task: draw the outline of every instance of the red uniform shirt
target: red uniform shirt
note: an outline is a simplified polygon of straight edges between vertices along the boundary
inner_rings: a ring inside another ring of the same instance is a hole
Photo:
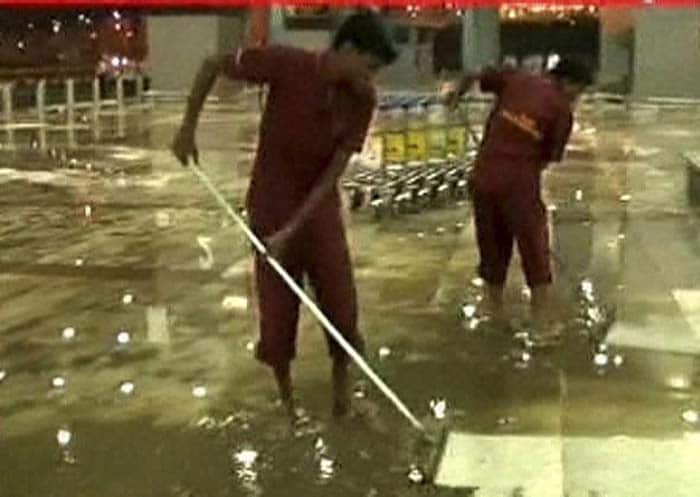
[[[300,206],[339,148],[357,152],[362,148],[377,99],[374,95],[359,95],[342,83],[328,81],[325,70],[328,54],[278,46],[246,49],[229,56],[226,73],[229,77],[267,85],[269,90],[260,128],[259,141],[248,198],[255,224],[278,227],[293,214],[294,209]],[[339,205],[336,195],[332,195],[322,208]]]
[[[548,162],[560,161],[571,132],[573,119],[570,106],[553,78],[512,71],[486,73],[480,78],[481,91],[494,93],[498,99],[488,121],[477,162],[476,177],[477,187],[499,190],[514,186],[539,188],[540,174]]]

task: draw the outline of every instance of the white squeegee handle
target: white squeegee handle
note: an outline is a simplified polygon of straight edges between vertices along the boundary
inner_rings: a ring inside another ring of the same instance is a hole
[[[265,257],[267,262],[278,274],[307,307],[330,335],[351,358],[364,373],[376,386],[394,405],[397,409],[411,424],[416,429],[425,432],[425,427],[397,396],[392,390],[373,370],[364,359],[343,336],[318,307],[315,303],[299,286],[278,261],[268,254],[265,246],[253,232],[244,220],[233,208],[213,184],[207,175],[197,165],[192,165],[191,168],[194,173],[209,191],[219,204],[239,226],[258,252]]]

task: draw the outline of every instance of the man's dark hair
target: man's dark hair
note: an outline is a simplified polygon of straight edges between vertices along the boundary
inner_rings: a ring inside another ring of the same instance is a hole
[[[341,24],[334,37],[332,47],[335,51],[347,43],[351,44],[357,51],[374,56],[386,65],[393,63],[398,55],[382,20],[378,14],[368,10],[365,10],[351,15]]]
[[[574,59],[562,58],[553,69],[549,71],[550,74],[560,80],[564,80],[576,84],[580,84],[586,86],[590,86],[594,80],[592,71],[586,64]]]

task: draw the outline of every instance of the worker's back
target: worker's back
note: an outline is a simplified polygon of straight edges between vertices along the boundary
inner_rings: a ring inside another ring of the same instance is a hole
[[[482,91],[496,93],[497,100],[487,124],[477,163],[478,182],[488,189],[510,188],[516,184],[539,187],[539,178],[541,171],[549,161],[558,160],[570,130],[572,117],[570,107],[553,78],[521,72],[510,71],[490,73],[481,78]]]

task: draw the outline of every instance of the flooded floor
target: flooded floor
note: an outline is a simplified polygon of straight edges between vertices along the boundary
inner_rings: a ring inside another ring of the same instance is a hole
[[[323,335],[309,314],[303,314],[299,357],[293,366],[298,395],[310,422],[293,428],[281,413],[271,375],[252,358],[256,328],[249,248],[238,231],[192,174],[172,160],[166,148],[179,121],[182,103],[130,108],[126,116],[104,115],[98,131],[84,123],[69,131],[56,120],[40,130],[26,125],[1,130],[0,198],[0,497],[78,497],[359,496],[450,495],[560,497],[697,496],[700,490],[697,462],[700,450],[700,220],[687,201],[684,152],[700,147],[700,108],[623,107],[604,103],[584,105],[568,161],[547,174],[546,198],[551,211],[557,297],[571,324],[563,346],[554,351],[524,350],[510,334],[468,317],[480,291],[474,279],[477,254],[468,205],[458,205],[376,222],[365,211],[347,215],[359,293],[362,329],[368,340],[368,360],[418,416],[431,418],[444,407],[451,435],[437,484],[421,484],[413,430],[372,387],[359,388],[379,409],[375,420],[332,421],[328,363]],[[258,113],[254,97],[237,103],[211,105],[203,117],[198,136],[202,166],[235,205],[242,201],[250,168]],[[514,323],[527,317],[517,260],[508,285]],[[600,314],[615,308],[616,321],[595,338]]]

